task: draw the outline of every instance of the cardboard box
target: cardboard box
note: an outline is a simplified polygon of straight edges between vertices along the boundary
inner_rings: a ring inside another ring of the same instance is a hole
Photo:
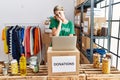
[[[74,19],[75,23],[75,26],[80,27],[82,17],[81,16],[81,12],[77,13],[75,15],[75,21]],[[85,19],[86,13],[84,11],[83,15],[83,19]]]
[[[80,63],[81,64],[90,64],[90,62],[87,58],[82,52],[80,55],[80,60],[81,58]]]
[[[76,6],[81,4],[86,0],[76,0]]]
[[[48,80],[79,80],[79,76],[77,75],[73,75],[71,76],[50,76],[49,75]],[[84,77],[86,76],[82,76],[80,77]],[[82,80],[84,80],[83,78]]]
[[[80,4],[84,2],[86,0],[80,0]]]
[[[51,39],[52,33],[43,33],[43,37],[42,35],[43,39],[42,40],[43,44],[50,44],[51,43]]]
[[[47,61],[47,51],[49,46],[50,46],[52,39],[52,34],[50,33],[43,33],[42,37],[42,41],[45,49],[44,60],[46,64]]]
[[[104,10],[100,8],[94,8],[94,17],[105,17]],[[91,8],[87,8],[86,17],[90,17],[91,15]]]
[[[80,15],[81,17],[80,13],[81,12],[77,13],[76,13],[74,18],[74,22],[75,26],[79,27],[80,25]]]
[[[86,50],[86,49],[90,49],[90,38],[88,37],[82,36],[82,48]],[[98,47],[94,44],[93,43],[93,48],[97,48]]]
[[[90,25],[91,21],[90,18],[85,18],[84,20],[84,24],[83,31],[85,34],[90,35]],[[97,25],[98,23],[98,27],[101,28],[102,24],[102,23],[106,23],[106,18],[104,17],[98,17],[100,18],[95,17],[94,20],[94,27],[96,23]],[[95,27],[94,28],[95,30]]]
[[[76,38],[80,37],[80,29],[79,28],[75,28],[75,35],[78,37]]]
[[[80,53],[78,49],[76,48],[75,50],[69,51],[54,51],[53,52],[52,47],[49,47],[47,52],[48,66],[48,75],[51,76],[55,76],[56,75],[60,76],[65,75],[78,75],[79,73],[79,64],[80,60],[79,62]]]

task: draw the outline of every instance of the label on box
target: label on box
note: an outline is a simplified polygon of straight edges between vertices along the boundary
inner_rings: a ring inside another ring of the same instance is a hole
[[[88,21],[84,21],[84,27],[88,27]]]
[[[88,32],[88,28],[84,27],[83,32],[87,33]]]
[[[88,30],[88,21],[84,21],[84,25],[83,32],[86,32],[87,34]]]
[[[56,56],[52,57],[52,73],[65,72],[76,72],[76,56]]]

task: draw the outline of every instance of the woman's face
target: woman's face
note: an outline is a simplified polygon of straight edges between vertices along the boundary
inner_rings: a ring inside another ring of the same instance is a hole
[[[56,11],[54,12],[55,16],[57,16],[63,18],[64,18],[64,11]]]

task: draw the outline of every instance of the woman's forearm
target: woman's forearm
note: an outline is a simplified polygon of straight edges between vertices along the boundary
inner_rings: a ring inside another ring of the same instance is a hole
[[[62,22],[59,22],[58,27],[53,29],[52,28],[52,32],[53,36],[59,36],[61,30]]]
[[[62,22],[59,22],[58,27],[56,31],[56,36],[59,36],[61,30]]]

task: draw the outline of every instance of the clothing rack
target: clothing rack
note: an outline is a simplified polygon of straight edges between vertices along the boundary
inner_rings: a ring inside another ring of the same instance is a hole
[[[33,26],[41,28],[40,27],[40,23],[4,23],[4,26],[16,26],[16,25],[20,26],[24,26],[25,28],[29,26],[33,27],[31,26]],[[38,63],[40,64],[42,60],[41,57],[42,59],[41,54],[42,50],[40,53],[36,55],[38,59]],[[10,62],[12,59],[12,54],[8,54],[8,61]]]
[[[22,26],[40,26],[40,23],[4,23],[4,26],[13,26],[17,25]]]

